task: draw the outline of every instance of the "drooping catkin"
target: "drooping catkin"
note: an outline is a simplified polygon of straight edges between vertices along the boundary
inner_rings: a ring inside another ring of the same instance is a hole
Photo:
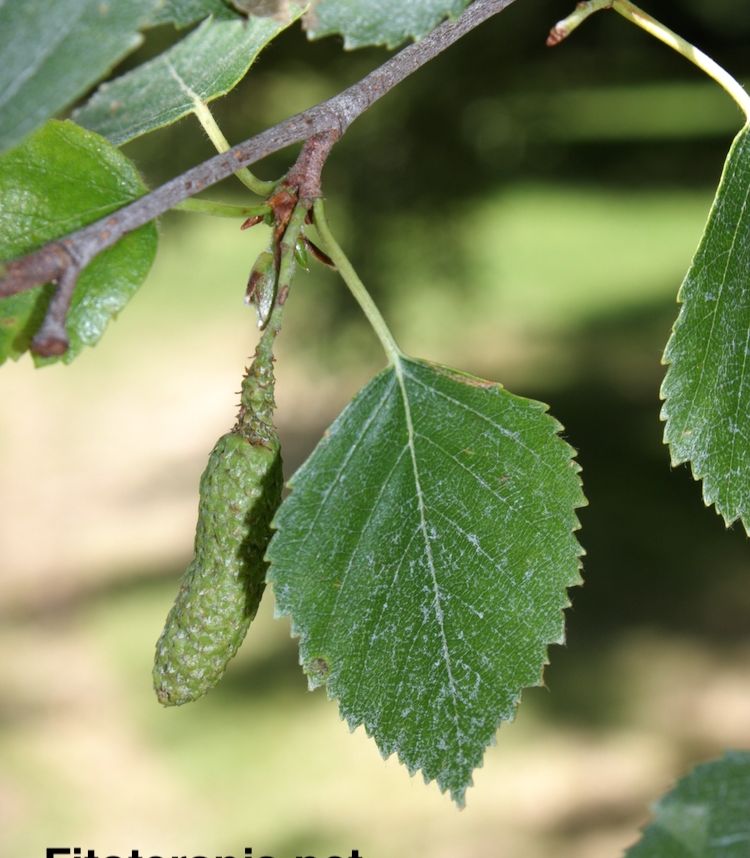
[[[242,642],[258,608],[265,585],[266,564],[263,557],[271,535],[271,521],[281,499],[283,481],[279,439],[273,423],[274,391],[272,344],[276,330],[268,328],[261,339],[252,366],[243,380],[240,412],[234,429],[217,440],[200,481],[200,494],[194,556],[187,569],[157,645],[153,674],[154,685],[159,701],[165,705],[178,705],[197,699],[215,686]]]

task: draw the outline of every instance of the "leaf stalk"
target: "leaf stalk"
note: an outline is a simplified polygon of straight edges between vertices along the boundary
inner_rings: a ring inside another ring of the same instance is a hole
[[[744,113],[747,121],[750,122],[750,96],[739,82],[713,59],[653,17],[628,0],[585,0],[577,5],[573,13],[553,26],[547,41],[548,46],[555,46],[566,38],[591,15],[604,9],[612,9],[625,18],[679,53],[699,68],[717,83],[729,94]]]
[[[209,200],[196,198],[189,198],[176,204],[172,210],[228,218],[238,218],[245,219],[256,216],[264,217],[271,212],[270,206],[264,204],[252,206],[241,206]]]
[[[376,334],[382,345],[390,363],[398,370],[403,355],[384,319],[369,293],[342,249],[333,236],[326,218],[323,200],[319,197],[313,204],[314,224],[323,243],[323,249],[330,258],[353,296],[359,305]]]
[[[212,143],[219,153],[224,153],[230,150],[230,145],[220,128],[206,102],[196,97],[193,101],[193,112]],[[240,182],[253,193],[264,198],[270,195],[276,187],[276,182],[262,180],[255,176],[246,166],[233,173]]]

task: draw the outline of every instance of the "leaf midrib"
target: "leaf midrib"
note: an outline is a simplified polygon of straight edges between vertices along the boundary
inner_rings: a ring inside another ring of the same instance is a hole
[[[453,711],[453,720],[458,744],[461,749],[466,742],[460,726],[458,714],[458,700],[450,653],[445,630],[445,619],[441,603],[440,588],[438,583],[431,543],[427,532],[426,511],[414,441],[415,435],[411,411],[411,406],[407,390],[402,359],[399,355],[393,362],[394,369],[403,401],[407,433],[407,443],[410,452],[420,519],[420,525],[425,545],[425,552],[434,592],[434,608],[442,645],[442,652],[447,674]]]

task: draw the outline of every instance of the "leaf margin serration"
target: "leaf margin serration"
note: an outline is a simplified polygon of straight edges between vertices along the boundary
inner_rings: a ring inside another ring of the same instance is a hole
[[[747,122],[734,137],[723,166],[716,192],[712,201],[700,239],[688,269],[679,287],[676,298],[679,309],[661,359],[661,364],[667,368],[659,390],[659,396],[662,403],[659,418],[664,423],[663,444],[668,447],[671,467],[688,464],[692,479],[700,484],[702,502],[707,509],[713,507],[717,515],[721,517],[727,529],[731,528],[737,521],[741,521],[747,535],[750,536],[750,504],[746,512],[739,509],[732,511],[726,508],[719,497],[720,489],[719,480],[712,478],[706,465],[698,462],[693,454],[678,451],[679,440],[676,436],[679,431],[674,413],[670,408],[674,399],[674,392],[670,387],[675,384],[677,369],[674,357],[681,330],[685,323],[689,308],[685,293],[690,284],[691,276],[696,268],[709,241],[709,230],[722,215],[722,192],[732,180],[729,172],[733,156],[741,143],[745,143],[750,152],[750,122]],[[748,289],[750,285],[750,276],[748,276]]]
[[[307,668],[319,658],[311,647],[308,631],[302,627],[293,614],[293,608],[281,598],[278,592],[278,580],[275,576],[279,564],[273,559],[274,543],[283,527],[283,518],[289,510],[283,502],[272,522],[274,533],[266,555],[268,565],[267,582],[272,584],[276,598],[275,616],[289,617],[292,637],[298,639],[299,651],[299,663],[307,677],[310,691],[324,685],[328,699],[337,701],[339,715],[347,724],[351,733],[362,725],[366,734],[374,740],[384,760],[395,754],[412,776],[421,770],[425,783],[429,784],[434,780],[441,792],[450,791],[453,799],[459,808],[464,807],[466,790],[474,784],[473,772],[483,766],[486,749],[495,743],[499,727],[515,718],[524,690],[544,685],[544,672],[550,661],[549,650],[552,645],[564,645],[566,641],[565,612],[571,605],[569,589],[583,583],[581,573],[584,550],[576,535],[581,526],[577,510],[589,504],[583,492],[580,463],[575,459],[576,451],[560,434],[565,430],[561,423],[549,413],[549,406],[544,403],[513,394],[498,383],[485,381],[469,374],[430,362],[405,357],[405,361],[429,367],[460,383],[501,390],[503,394],[538,409],[547,424],[550,439],[554,437],[561,446],[560,460],[567,463],[575,476],[576,501],[569,511],[569,533],[573,555],[570,559],[571,567],[561,588],[555,630],[537,643],[540,658],[535,661],[534,676],[524,683],[514,695],[510,711],[499,714],[489,735],[483,739],[477,762],[473,764],[471,774],[460,790],[455,790],[440,781],[439,777],[431,777],[418,765],[413,764],[403,756],[400,748],[387,749],[383,739],[378,736],[377,727],[370,729],[361,715],[346,712],[336,687],[329,677]],[[348,413],[377,380],[382,379],[395,370],[389,365],[361,389],[335,419],[309,457],[287,482],[289,497],[293,497],[297,481],[304,476],[316,453],[329,443]],[[555,607],[549,609],[551,616]]]

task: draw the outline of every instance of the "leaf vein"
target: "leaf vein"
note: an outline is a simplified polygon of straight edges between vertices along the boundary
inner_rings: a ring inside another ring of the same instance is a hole
[[[359,436],[349,449],[344,457],[338,470],[333,480],[326,490],[299,548],[300,553],[304,548],[310,535],[315,531],[317,523],[348,465],[357,450],[368,434],[372,424],[381,411],[383,406],[390,396],[391,390],[394,385],[393,378],[386,388],[381,398],[367,419]]]
[[[421,528],[425,546],[425,554],[432,581],[434,596],[434,609],[441,639],[442,654],[447,674],[450,694],[453,706],[453,719],[458,744],[460,748],[466,742],[458,720],[458,697],[445,628],[445,622],[440,592],[431,544],[427,530],[426,511],[421,484],[414,440],[414,431],[410,403],[405,381],[402,361],[400,359],[395,367],[403,402],[406,421],[408,447],[411,459],[417,497]]]
[[[409,379],[425,389],[474,415],[490,425],[504,436],[513,441],[525,450],[547,470],[558,476],[553,467],[541,457],[539,453],[528,446],[520,439],[519,435],[496,423],[488,417],[465,403],[450,396],[437,388],[429,386],[412,374],[409,374]]]
[[[744,218],[750,196],[750,184],[746,189],[739,216],[736,220],[731,242],[726,254],[727,258],[724,268],[718,293],[711,317],[711,326],[703,348],[700,363],[700,371],[693,390],[693,395],[682,426],[689,426],[698,396],[702,386],[709,354],[727,280],[727,276],[740,230],[740,227],[744,225]],[[744,153],[748,144],[748,137],[743,142],[742,152],[737,155],[738,159],[745,157]]]
[[[326,624],[321,635],[322,640],[326,640],[333,618],[336,613],[339,601],[345,589],[349,574],[353,566],[355,557],[364,536],[378,510],[379,503],[393,475],[407,450],[406,445],[401,451],[388,474],[382,483],[380,489],[360,530],[355,543],[351,550],[348,563],[326,621]]]

